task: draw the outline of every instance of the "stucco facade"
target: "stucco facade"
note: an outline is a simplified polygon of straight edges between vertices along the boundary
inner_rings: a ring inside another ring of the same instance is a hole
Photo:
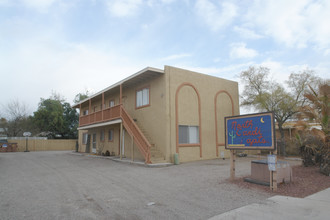
[[[211,159],[224,156],[229,158],[229,153],[224,150],[224,116],[239,115],[238,83],[233,81],[223,79],[165,65],[164,70],[152,68],[147,68],[100,92],[79,103],[75,107],[80,109],[79,144],[79,151],[86,152],[86,146],[83,142],[83,133],[90,134],[91,143],[91,150],[93,141],[98,153],[108,151],[113,154],[136,159],[143,159],[147,162],[155,163],[162,162],[173,162],[173,154],[178,153],[181,162],[206,159]],[[147,102],[138,108],[138,102]],[[123,113],[129,115],[130,119],[123,117]],[[114,106],[110,108],[110,100]],[[113,136],[110,141],[108,135]],[[149,155],[151,160],[145,159]]]

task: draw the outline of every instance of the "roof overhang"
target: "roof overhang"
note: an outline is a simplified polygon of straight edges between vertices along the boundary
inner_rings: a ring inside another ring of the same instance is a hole
[[[146,67],[140,71],[116,83],[92,95],[76,104],[71,107],[75,108],[79,108],[80,104],[84,103],[90,99],[100,95],[105,92],[120,86],[121,85],[124,87],[122,88],[127,88],[134,85],[135,84],[145,81],[149,79],[154,78],[162,74],[164,74],[164,70],[159,69],[151,67]]]
[[[99,123],[85,126],[79,127],[78,126],[78,130],[84,130],[92,128],[107,126],[109,125],[121,123],[123,121],[120,119],[115,119],[117,120],[113,120],[108,122]]]

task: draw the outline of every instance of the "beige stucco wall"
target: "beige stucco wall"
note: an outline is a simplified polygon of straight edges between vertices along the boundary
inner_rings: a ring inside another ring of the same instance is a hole
[[[170,135],[170,149],[167,156],[169,158],[173,158],[173,155],[176,151],[177,142],[176,141],[177,134],[176,117],[176,105],[175,101],[178,97],[178,124],[184,123],[185,124],[189,122],[193,125],[198,120],[198,116],[196,104],[198,97],[193,87],[196,89],[200,97],[200,102],[201,128],[201,137],[202,157],[200,157],[199,147],[194,146],[188,147],[179,147],[179,157],[181,162],[205,159],[210,159],[217,158],[216,153],[216,130],[215,115],[217,112],[218,120],[218,132],[219,142],[224,142],[222,133],[224,130],[224,126],[223,117],[231,114],[232,108],[231,103],[229,98],[222,94],[217,96],[217,107],[215,107],[215,98],[217,93],[222,90],[230,94],[233,100],[234,110],[234,115],[238,115],[239,113],[238,83],[233,81],[223,79],[202,74],[169,66],[165,66],[165,73],[168,83],[168,88],[169,104],[168,109],[170,117],[169,119]],[[177,89],[184,83],[188,84],[181,88],[176,98]],[[226,151],[226,157],[229,157],[229,153]],[[219,147],[219,151],[225,149]]]
[[[223,79],[202,74],[169,66],[165,66],[164,73],[156,77],[134,85],[129,88],[123,88],[123,105],[129,114],[136,122],[151,144],[162,152],[168,162],[173,162],[173,154],[176,153],[177,143],[176,107],[178,112],[178,124],[185,125],[199,125],[200,120],[202,157],[200,157],[200,146],[191,146],[179,147],[179,157],[181,162],[205,159],[210,159],[217,158],[216,153],[217,146],[216,139],[216,135],[218,136],[219,152],[219,157],[221,151],[225,152],[225,157],[229,157],[229,152],[220,144],[224,143],[224,117],[232,115],[232,98],[234,109],[234,115],[239,115],[238,83],[233,81]],[[108,143],[108,131],[109,127],[105,127],[105,139],[103,151],[109,150],[117,155],[119,154],[119,124],[111,126],[115,127],[114,132],[114,143]],[[143,108],[136,109],[135,104],[136,94],[136,90],[145,87],[150,87],[150,105]],[[104,93],[105,104],[107,109],[110,99],[114,99],[116,105],[119,104],[119,90],[116,88]],[[125,156],[132,157],[131,148],[132,150],[131,138],[126,131],[125,140]],[[102,96],[100,95],[92,100],[92,109],[91,113],[93,113],[93,106],[101,106]],[[97,132],[97,146],[103,146],[99,142],[100,132],[100,128],[95,129],[88,129],[90,134]],[[79,131],[79,150],[85,153],[85,147],[82,143],[82,135],[83,131]],[[134,157],[143,159],[136,146],[134,146]],[[82,105],[82,110],[88,109],[88,101]],[[177,89],[184,83],[188,84],[181,88],[176,97]],[[178,102],[178,106],[176,106],[176,98]],[[216,115],[217,117],[217,128],[216,125]]]
[[[78,151],[81,152],[85,152],[86,148],[86,145],[83,144],[83,133],[87,133],[87,130],[78,130]]]
[[[195,91],[192,87],[187,86],[183,86],[178,95],[178,100],[180,104],[180,108],[178,110],[178,114],[180,115],[179,120],[179,124],[182,125],[198,125],[199,123],[199,114],[198,97]]]
[[[90,149],[90,153],[92,153],[92,135],[96,133],[96,148],[97,152],[102,151],[100,152],[105,153],[107,151],[111,152],[110,153],[114,152],[116,156],[117,155],[119,154],[119,124],[114,125],[106,126],[101,127],[93,128],[86,130],[80,130],[79,133],[79,152],[86,152],[86,145],[82,143],[83,135],[84,133],[88,133],[91,137]],[[109,130],[113,130],[113,141],[109,141]],[[102,129],[104,132],[104,141],[100,141],[100,137]]]
[[[165,155],[168,148],[169,138],[168,140],[166,126],[167,121],[166,112],[166,87],[165,76],[161,74],[161,75],[151,80],[146,81],[142,83],[137,84],[133,87],[123,90],[123,103],[124,107],[133,119],[135,119],[137,124],[151,144],[158,149]],[[146,107],[136,109],[135,104],[136,94],[136,90],[146,87],[149,87],[150,99],[150,105]]]

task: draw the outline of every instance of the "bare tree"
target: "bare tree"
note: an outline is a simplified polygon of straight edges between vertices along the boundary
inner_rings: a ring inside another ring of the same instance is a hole
[[[0,123],[0,127],[3,129],[4,133],[8,136],[21,136],[27,126],[28,116],[28,109],[26,105],[24,103],[20,102],[16,99],[11,101],[6,105],[2,105],[3,113],[2,112],[2,117]]]
[[[264,67],[249,67],[248,70],[241,72],[240,77],[245,85],[244,90],[241,95],[242,101],[240,106],[251,107],[260,112],[264,111],[273,112],[281,135],[281,141],[283,149],[283,153],[285,156],[285,143],[283,125],[287,120],[292,119],[294,115],[298,112],[299,108],[304,105],[306,99],[304,94],[308,88],[307,84],[314,84],[321,79],[315,76],[313,71],[307,70],[297,73],[291,73],[288,80],[286,82],[288,89],[275,81],[269,79],[269,69]]]

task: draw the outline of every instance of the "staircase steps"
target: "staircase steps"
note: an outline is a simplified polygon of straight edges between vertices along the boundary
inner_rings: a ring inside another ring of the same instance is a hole
[[[164,154],[158,149],[157,148],[152,139],[149,135],[145,128],[137,121],[134,122],[139,126],[140,131],[144,134],[144,135],[151,145],[150,152],[151,157],[151,161],[153,164],[162,163],[167,163],[167,161],[163,158],[165,158]]]

